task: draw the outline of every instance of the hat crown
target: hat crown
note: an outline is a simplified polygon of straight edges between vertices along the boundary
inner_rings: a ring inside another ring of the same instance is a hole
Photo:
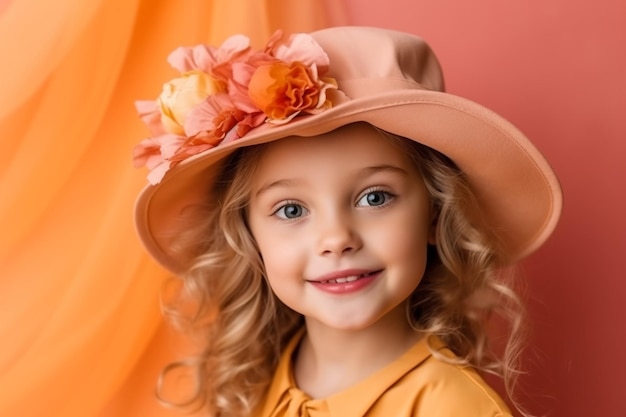
[[[327,53],[330,60],[330,69],[326,75],[336,79],[341,90],[352,99],[409,89],[424,89],[444,92],[444,80],[440,64],[430,46],[420,37],[397,31],[368,27],[336,27],[318,31],[311,34]]]

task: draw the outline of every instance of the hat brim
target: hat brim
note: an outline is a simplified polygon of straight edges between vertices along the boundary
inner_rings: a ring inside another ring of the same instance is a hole
[[[169,249],[180,225],[179,218],[186,207],[206,200],[208,191],[221,161],[237,148],[270,142],[292,136],[316,136],[354,122],[366,122],[388,132],[422,143],[448,156],[464,172],[477,199],[483,218],[487,219],[491,230],[495,232],[511,260],[516,261],[532,253],[546,240],[556,226],[562,207],[562,192],[557,177],[546,160],[526,136],[505,119],[487,108],[469,100],[447,93],[425,90],[404,90],[348,101],[316,115],[304,116],[285,125],[275,126],[263,125],[242,138],[219,146],[192,157],[173,167],[159,184],[146,186],[139,195],[135,208],[135,222],[138,233],[147,249],[158,262],[174,273],[181,273],[184,266]]]

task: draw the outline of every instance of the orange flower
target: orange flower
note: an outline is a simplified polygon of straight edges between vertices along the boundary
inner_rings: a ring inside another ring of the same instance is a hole
[[[326,107],[326,88],[336,88],[334,81],[327,82],[318,78],[315,66],[309,67],[299,62],[288,63],[281,61],[277,61],[270,64],[262,65],[254,72],[248,86],[250,98],[257,107],[268,116],[269,120],[279,123],[286,123],[302,111],[311,112],[322,107]]]

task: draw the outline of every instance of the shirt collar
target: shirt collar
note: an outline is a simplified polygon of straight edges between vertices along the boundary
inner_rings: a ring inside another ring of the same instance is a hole
[[[360,382],[345,390],[323,399],[312,399],[296,387],[293,371],[293,355],[305,333],[304,327],[288,343],[281,357],[278,365],[263,408],[262,417],[291,417],[295,416],[308,417],[328,416],[347,417],[362,417],[375,402],[392,386],[403,377],[431,356],[430,346],[437,350],[445,345],[437,338],[432,336],[421,339],[397,359]]]

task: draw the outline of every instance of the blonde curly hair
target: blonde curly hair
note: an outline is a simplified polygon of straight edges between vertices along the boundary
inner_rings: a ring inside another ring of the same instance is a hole
[[[194,357],[171,364],[163,371],[158,392],[161,399],[168,404],[183,407],[205,408],[212,417],[248,416],[261,404],[285,344],[304,323],[303,317],[291,310],[275,297],[265,279],[262,260],[247,224],[247,209],[251,180],[266,145],[239,148],[225,162],[210,194],[214,200],[192,210],[188,220],[190,225],[179,239],[176,250],[190,257],[190,268],[182,277],[181,291],[176,301],[165,306],[165,313],[173,323],[195,337],[201,349]],[[436,246],[429,247],[426,273],[407,303],[407,317],[415,330],[424,334],[439,336],[457,356],[455,363],[502,376],[509,399],[524,414],[512,395],[517,377],[523,329],[523,308],[511,282],[512,274],[507,273],[507,262],[494,236],[477,215],[476,202],[463,174],[446,156],[421,144],[380,131],[384,139],[406,151],[423,175],[437,218]],[[190,369],[193,376],[193,388],[185,399],[174,402],[163,397],[166,376],[182,368]],[[493,313],[499,314],[507,325],[507,335],[500,353],[495,353],[487,337],[488,320]],[[184,305],[194,305],[192,314]],[[438,354],[442,361],[452,360]]]

